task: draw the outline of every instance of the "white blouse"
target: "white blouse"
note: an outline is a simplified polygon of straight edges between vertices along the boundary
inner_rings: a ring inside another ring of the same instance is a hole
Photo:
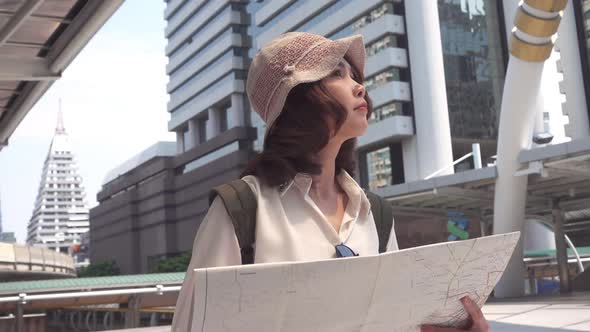
[[[258,211],[257,210],[254,262],[259,263],[290,261],[309,261],[336,258],[335,245],[344,244],[360,255],[378,255],[378,234],[367,197],[362,189],[348,173],[342,171],[336,178],[348,197],[348,202],[339,233],[335,230],[309,195],[312,179],[310,175],[298,174],[292,182],[282,188],[263,186],[255,176],[247,176],[242,179],[249,184],[257,199]],[[188,331],[191,324],[194,284],[193,269],[199,268],[234,265],[241,265],[241,258],[239,244],[230,218],[219,196],[214,200],[195,237],[191,259],[184,282],[177,301],[172,331]],[[387,251],[399,250],[393,226],[387,245]]]

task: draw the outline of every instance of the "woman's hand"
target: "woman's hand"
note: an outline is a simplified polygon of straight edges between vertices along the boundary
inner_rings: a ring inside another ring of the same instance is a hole
[[[467,296],[460,299],[462,303],[469,315],[469,326],[465,329],[459,329],[455,328],[441,327],[429,325],[421,325],[421,332],[451,332],[462,331],[485,332],[489,332],[489,327],[488,323],[483,314],[481,310],[473,300]]]

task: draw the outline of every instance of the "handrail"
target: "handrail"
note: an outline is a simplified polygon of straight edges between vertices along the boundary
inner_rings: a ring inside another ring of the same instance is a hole
[[[157,285],[154,287],[134,288],[110,290],[88,291],[71,292],[28,295],[25,293],[20,293],[19,295],[13,296],[0,297],[0,303],[9,302],[17,302],[23,304],[28,301],[41,300],[50,300],[70,298],[76,298],[97,296],[120,295],[128,295],[137,294],[154,293],[161,295],[166,292],[171,292],[180,291],[181,286],[169,286]]]
[[[469,153],[463,156],[455,161],[451,164],[440,169],[424,178],[424,180],[427,180],[454,166],[468,158],[473,156],[475,169],[478,169],[482,167],[481,158],[480,148],[479,143],[476,143],[472,144],[472,152]]]

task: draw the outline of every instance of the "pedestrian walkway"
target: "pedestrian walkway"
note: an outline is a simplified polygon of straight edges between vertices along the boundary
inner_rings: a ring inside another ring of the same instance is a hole
[[[517,298],[515,299],[490,300],[483,308],[484,315],[490,322],[491,331],[531,332],[574,331],[590,331],[590,292],[584,292],[567,295],[561,295]]]
[[[483,311],[490,324],[490,332],[557,332],[590,331],[590,292],[582,292],[569,295],[540,296],[509,299],[492,299],[483,307]],[[170,326],[160,326],[135,329],[117,330],[117,332],[170,332]]]

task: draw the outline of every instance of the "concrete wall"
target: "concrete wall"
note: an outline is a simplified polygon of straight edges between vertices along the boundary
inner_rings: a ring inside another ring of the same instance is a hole
[[[104,185],[97,197],[99,204],[90,211],[90,231],[91,263],[114,259],[123,274],[146,273],[158,259],[181,253],[192,249],[192,243],[198,227],[208,208],[208,195],[210,188],[237,178],[252,155],[251,142],[256,136],[254,128],[236,127],[182,154],[172,157],[156,157]],[[185,165],[200,159],[233,142],[240,144],[240,149],[212,161],[203,166],[184,173]]]

